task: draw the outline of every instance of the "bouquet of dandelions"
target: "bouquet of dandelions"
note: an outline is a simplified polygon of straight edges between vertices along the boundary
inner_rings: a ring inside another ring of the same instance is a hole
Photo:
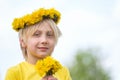
[[[55,72],[57,72],[61,67],[62,69],[62,65],[56,60],[49,56],[41,60],[38,60],[35,66],[35,67],[37,71],[41,77],[47,76],[55,74]]]

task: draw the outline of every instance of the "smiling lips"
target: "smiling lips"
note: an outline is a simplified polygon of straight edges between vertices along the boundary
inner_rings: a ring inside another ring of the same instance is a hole
[[[46,47],[39,47],[37,48],[44,52],[48,50],[48,48]]]

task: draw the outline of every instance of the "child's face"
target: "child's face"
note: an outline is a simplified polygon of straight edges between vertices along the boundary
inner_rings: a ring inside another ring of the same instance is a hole
[[[53,52],[55,45],[56,41],[55,43],[55,36],[53,31],[48,23],[44,22],[43,22],[37,30],[30,36],[28,36],[28,38],[26,42],[26,48],[28,56],[28,58],[34,58],[38,59],[39,58],[40,59],[45,57],[49,55],[51,55],[52,51]]]

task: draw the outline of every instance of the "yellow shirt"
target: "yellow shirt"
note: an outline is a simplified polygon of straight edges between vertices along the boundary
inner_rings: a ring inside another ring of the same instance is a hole
[[[5,80],[41,80],[42,78],[36,71],[34,67],[34,65],[30,64],[27,62],[23,62],[19,63],[19,64],[8,69],[8,70],[6,74]],[[54,76],[59,80],[72,80],[70,76],[70,74],[67,68],[65,67],[63,67],[63,68],[57,71],[53,76]]]

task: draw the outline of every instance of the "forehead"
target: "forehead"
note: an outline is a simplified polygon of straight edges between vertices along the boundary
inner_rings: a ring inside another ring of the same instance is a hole
[[[49,31],[55,33],[52,25],[47,21],[43,21],[43,22],[33,25],[29,27],[26,28],[28,28],[26,32],[27,34],[27,36],[31,36],[32,35],[37,31]]]
[[[53,31],[53,30],[50,24],[46,22],[44,22],[39,25],[38,26],[36,30],[45,31]]]

